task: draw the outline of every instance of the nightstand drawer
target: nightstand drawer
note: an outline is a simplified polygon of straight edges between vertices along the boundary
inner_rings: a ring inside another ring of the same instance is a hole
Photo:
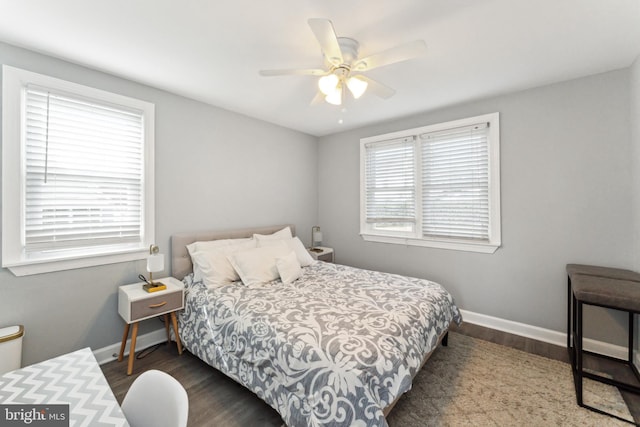
[[[182,292],[171,292],[140,300],[131,302],[131,320],[135,320],[157,315],[178,309],[182,307]]]
[[[159,279],[156,281],[166,285],[167,289],[158,291],[152,293],[146,292],[143,288],[144,283],[139,283],[120,286],[118,293],[118,311],[122,318],[129,324],[181,309],[183,308],[183,301],[184,295],[182,283],[174,278],[170,277]]]
[[[317,260],[322,261],[329,262],[329,263],[333,262],[333,253],[331,252],[332,253],[327,253],[318,255]]]
[[[327,247],[316,247],[314,248],[309,248],[308,250],[311,256],[316,260],[332,263],[334,262],[334,249]]]

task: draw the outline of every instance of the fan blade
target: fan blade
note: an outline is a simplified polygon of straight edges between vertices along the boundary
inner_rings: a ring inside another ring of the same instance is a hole
[[[302,75],[323,76],[329,73],[325,70],[319,69],[275,69],[273,70],[260,70],[259,74],[263,76],[270,76],[293,75]]]
[[[313,106],[321,104],[325,99],[325,94],[324,96],[321,92],[317,91],[315,96],[310,103],[311,106]]]
[[[395,94],[395,90],[377,81],[363,75],[358,74],[357,78],[362,80],[368,83],[367,90],[381,98],[386,99],[390,98]]]
[[[333,65],[339,65],[343,63],[343,59],[342,54],[334,28],[332,23],[330,20],[317,18],[313,18],[308,20],[309,25],[320,45],[323,53],[328,61]]]
[[[426,43],[422,40],[416,40],[372,55],[364,58],[357,61],[352,68],[357,71],[361,71],[370,70],[376,68],[411,59],[425,54],[427,48]]]

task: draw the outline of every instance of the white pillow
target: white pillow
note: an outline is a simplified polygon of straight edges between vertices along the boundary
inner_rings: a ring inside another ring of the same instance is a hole
[[[280,277],[276,265],[276,259],[287,254],[291,251],[283,242],[281,245],[257,248],[239,251],[233,253],[228,256],[228,260],[235,269],[243,283],[248,286],[256,284],[266,283],[274,280]]]
[[[253,234],[253,238],[259,241],[270,240],[274,240],[289,239],[293,238],[290,227],[288,226],[280,230],[269,235]]]
[[[252,238],[240,238],[238,239],[223,239],[208,241],[198,241],[190,244],[186,246],[187,249],[190,255],[191,254],[198,251],[207,250],[213,248],[218,248],[222,246],[229,246],[233,245],[242,244],[252,240]]]
[[[295,252],[290,252],[289,254],[282,257],[276,258],[276,266],[281,279],[284,284],[289,284],[293,282],[299,278],[302,274],[302,269]]]
[[[190,254],[194,268],[194,281],[202,279],[206,286],[222,286],[240,280],[240,278],[235,270],[228,260],[228,255],[238,251],[250,249],[256,247],[256,242],[251,239],[246,240],[246,241],[223,245],[205,245],[202,250],[197,250]]]
[[[270,246],[278,243],[279,242],[284,242],[290,249],[294,251],[297,257],[299,264],[303,267],[311,265],[314,261],[313,257],[311,256],[298,237],[294,237],[290,239],[274,240],[257,240],[257,247],[263,247]]]

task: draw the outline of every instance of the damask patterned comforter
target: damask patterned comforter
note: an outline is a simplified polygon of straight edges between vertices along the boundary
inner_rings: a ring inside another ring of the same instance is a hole
[[[411,388],[412,379],[426,354],[433,350],[452,321],[460,323],[461,317],[451,295],[441,286],[430,281],[321,262],[317,262],[304,269],[304,276],[288,286],[278,280],[265,285],[248,287],[239,283],[210,289],[201,282],[194,282],[191,275],[185,278],[186,291],[185,310],[180,316],[180,334],[186,348],[195,355],[251,390],[278,411],[288,426],[387,426],[383,410],[399,396]]]

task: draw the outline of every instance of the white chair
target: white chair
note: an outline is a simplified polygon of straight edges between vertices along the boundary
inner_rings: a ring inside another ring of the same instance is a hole
[[[183,386],[177,380],[167,373],[156,370],[148,370],[141,374],[131,385],[122,403],[121,407],[131,427],[186,427],[188,416],[188,396]]]

